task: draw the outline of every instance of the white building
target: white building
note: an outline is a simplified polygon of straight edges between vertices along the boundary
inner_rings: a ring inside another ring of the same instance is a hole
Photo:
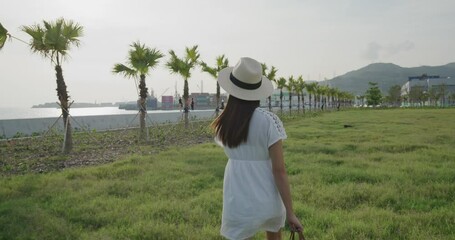
[[[410,101],[412,97],[413,88],[419,91],[424,99],[423,104],[428,103],[428,101],[433,101],[440,100],[437,102],[447,105],[452,103],[454,99],[452,99],[455,93],[455,78],[449,77],[442,77],[437,75],[429,76],[425,75],[419,76],[409,77],[407,82],[401,87],[401,96],[407,96]],[[436,93],[438,99],[431,99],[431,93]]]

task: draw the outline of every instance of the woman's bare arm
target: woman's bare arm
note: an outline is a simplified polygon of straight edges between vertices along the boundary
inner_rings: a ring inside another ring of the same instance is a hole
[[[277,187],[283,202],[286,209],[286,216],[289,224],[292,229],[296,231],[302,231],[303,227],[297,217],[295,216],[292,204],[291,192],[285,167],[284,160],[282,144],[282,140],[280,140],[275,143],[269,147],[269,155],[272,161],[272,169],[275,181]]]

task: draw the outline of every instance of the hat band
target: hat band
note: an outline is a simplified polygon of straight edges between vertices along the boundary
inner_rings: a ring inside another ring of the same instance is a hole
[[[253,84],[249,84],[241,81],[239,80],[231,73],[230,75],[230,79],[232,83],[238,87],[249,90],[253,90],[257,89],[261,86],[262,82],[262,77],[261,80],[257,83]]]

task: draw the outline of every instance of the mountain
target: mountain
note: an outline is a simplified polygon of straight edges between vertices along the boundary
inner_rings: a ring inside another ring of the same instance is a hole
[[[322,82],[323,85],[328,84],[332,87],[336,87],[341,90],[353,93],[355,95],[363,95],[369,87],[369,82],[377,82],[383,94],[386,94],[392,85],[402,85],[408,81],[408,77],[413,76],[420,76],[424,74],[431,75],[437,75],[441,77],[448,77],[455,78],[455,62],[440,66],[426,66],[406,68],[390,63],[374,63],[362,68],[345,74],[326,81]]]

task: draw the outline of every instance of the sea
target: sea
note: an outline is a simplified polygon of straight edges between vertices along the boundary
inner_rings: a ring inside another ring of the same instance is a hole
[[[61,110],[56,108],[0,108],[0,139],[11,138],[20,133],[26,136],[47,131],[54,126],[58,129],[63,129],[62,121],[57,121],[61,114]],[[82,129],[92,129],[101,130],[116,129],[137,126],[139,121],[135,121],[139,110],[125,110],[114,107],[90,107],[88,108],[71,108],[70,113],[72,117],[73,126]],[[183,113],[178,110],[148,110],[148,124],[173,123],[177,122],[183,119]],[[190,111],[190,117],[197,119],[203,119],[212,118],[216,115],[213,109],[196,110]]]
[[[61,109],[57,108],[6,108],[2,107],[4,108],[0,108],[0,120],[17,119],[23,119],[46,118],[58,118],[61,113]],[[109,115],[130,114],[134,115],[138,113],[138,110],[128,110],[120,109],[117,107],[91,107],[87,108],[71,108],[69,113],[73,116],[86,116]],[[177,112],[180,110],[149,110],[148,113],[173,112]]]

